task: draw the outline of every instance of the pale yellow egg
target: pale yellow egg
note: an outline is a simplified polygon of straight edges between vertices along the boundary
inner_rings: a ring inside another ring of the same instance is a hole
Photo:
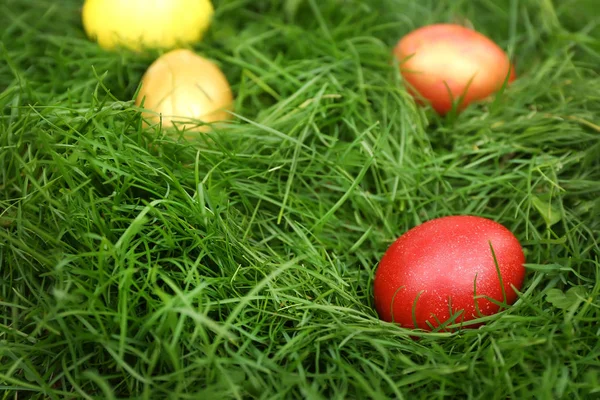
[[[92,39],[97,41],[102,48],[111,49],[118,47],[123,47],[138,51],[144,49],[169,49],[200,41],[211,23],[214,12],[213,6],[210,0],[86,0],[82,10],[82,22],[87,35]]]
[[[186,49],[176,49],[165,54],[152,63],[142,78],[141,87],[135,102],[144,109],[143,116],[148,122],[156,124],[162,121],[162,127],[172,127],[175,123],[180,130],[184,129],[190,133],[197,132],[205,132],[210,130],[210,125],[202,125],[228,121],[231,117],[230,111],[233,103],[233,94],[226,77],[216,64]],[[187,134],[187,138],[194,136]]]

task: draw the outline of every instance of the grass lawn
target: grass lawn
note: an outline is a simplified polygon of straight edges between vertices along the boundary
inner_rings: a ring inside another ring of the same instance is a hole
[[[158,54],[104,51],[83,35],[79,1],[1,0],[0,13],[0,399],[486,399],[600,399],[600,16],[596,0],[220,0],[210,32],[195,50],[220,64],[236,94],[236,118],[230,126],[190,142],[144,125],[133,101],[142,74]],[[373,304],[372,282],[377,264],[390,243],[409,229],[432,218],[456,214],[480,215],[502,223],[519,237],[527,257],[527,277],[518,302],[486,320],[483,327],[455,332],[414,332],[379,320]],[[450,21],[468,23],[497,42],[515,61],[519,78],[496,100],[474,105],[458,116],[439,117],[429,108],[416,107],[392,61],[391,48],[402,35],[424,24]]]

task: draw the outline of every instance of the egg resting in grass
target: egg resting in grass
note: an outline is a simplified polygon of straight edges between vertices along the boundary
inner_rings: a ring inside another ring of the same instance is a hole
[[[86,0],[82,10],[82,22],[87,35],[98,42],[101,47],[109,50],[118,47],[123,47],[138,51],[147,48],[169,49],[200,41],[211,23],[214,12],[213,6],[210,0]]]
[[[184,129],[190,133],[186,137],[190,138],[192,132],[206,132],[211,128],[206,124],[229,120],[231,116],[230,111],[233,103],[233,95],[226,77],[216,64],[186,49],[177,49],[164,54],[151,64],[143,76],[140,89],[135,104],[144,108],[143,117],[153,123],[160,123],[162,118],[162,127],[172,127],[175,121],[178,129]]]
[[[510,231],[500,224],[489,219],[473,216],[449,216],[428,221],[406,232],[391,245],[382,258],[375,274],[374,285],[375,305],[380,318],[386,321],[398,323],[403,327],[430,330],[428,322],[435,328],[450,320],[452,314],[463,313],[452,323],[459,323],[498,312],[499,306],[490,299],[512,305],[518,296],[513,287],[520,291],[525,275],[525,257],[520,243]]]
[[[423,98],[441,115],[447,114],[453,107],[453,103],[457,103],[460,97],[464,95],[456,110],[461,111],[473,102],[487,98],[501,88],[505,81],[511,84],[516,78],[516,73],[506,53],[493,41],[479,32],[460,25],[450,24],[435,24],[422,27],[411,32],[399,40],[393,52],[400,63],[401,74],[408,84],[410,93],[420,101],[419,97]]]

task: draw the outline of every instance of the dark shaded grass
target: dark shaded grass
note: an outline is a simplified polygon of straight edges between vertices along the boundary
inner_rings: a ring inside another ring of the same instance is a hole
[[[593,1],[477,1],[218,1],[217,21],[198,51],[219,61],[236,91],[236,111],[240,117],[229,127],[190,144],[155,129],[144,129],[131,101],[143,72],[156,54],[106,53],[84,38],[75,2],[9,1],[1,9],[0,130],[0,224],[0,385],[7,398],[386,398],[594,398],[600,389],[598,329],[600,176],[598,34]],[[515,232],[527,251],[528,277],[520,301],[499,315],[485,318],[486,326],[457,333],[414,333],[378,321],[372,302],[371,282],[379,258],[396,237],[417,224],[439,216],[467,213],[493,218]],[[440,21],[467,21],[511,51],[521,78],[496,100],[473,106],[456,118],[444,119],[413,105],[390,58],[390,48],[401,35],[420,25]]]

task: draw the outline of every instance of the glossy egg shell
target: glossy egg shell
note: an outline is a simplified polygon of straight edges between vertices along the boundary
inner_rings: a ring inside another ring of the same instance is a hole
[[[458,111],[462,110],[474,101],[485,99],[500,89],[508,77],[508,84],[516,79],[515,70],[507,55],[499,46],[486,36],[474,30],[456,24],[434,24],[417,29],[400,39],[393,51],[400,63],[401,74],[408,84],[409,90],[416,98],[423,97],[439,113],[443,115],[450,111],[457,100],[464,94],[464,98],[458,106]]]
[[[513,304],[517,296],[511,285],[520,290],[525,276],[525,257],[520,243],[510,231],[500,224],[489,219],[473,216],[449,216],[428,221],[408,231],[394,242],[383,256],[377,269],[374,281],[374,294],[376,310],[382,320],[399,323],[403,327],[430,330],[427,321],[435,327],[449,319],[451,308],[453,314],[463,309],[463,313],[455,322],[468,321],[483,315],[490,315],[499,311],[499,306],[479,296],[485,295],[502,303],[504,297],[490,243],[493,248],[502,278],[507,304]],[[475,286],[479,298],[475,301]],[[413,320],[413,305],[415,313]]]
[[[176,122],[179,129],[185,129],[191,132],[211,130],[209,125],[204,125],[198,122],[207,124],[230,120],[233,96],[230,86],[225,75],[215,63],[186,49],[178,49],[165,54],[152,63],[142,78],[141,87],[136,98],[136,105],[141,106],[146,110],[143,114],[144,118],[152,123],[162,122],[163,127],[172,127]]]
[[[213,6],[210,0],[86,0],[82,9],[82,23],[88,37],[96,41],[104,49],[111,50],[117,47],[123,47],[137,51],[148,48],[170,49],[200,41],[211,24],[214,12]]]

